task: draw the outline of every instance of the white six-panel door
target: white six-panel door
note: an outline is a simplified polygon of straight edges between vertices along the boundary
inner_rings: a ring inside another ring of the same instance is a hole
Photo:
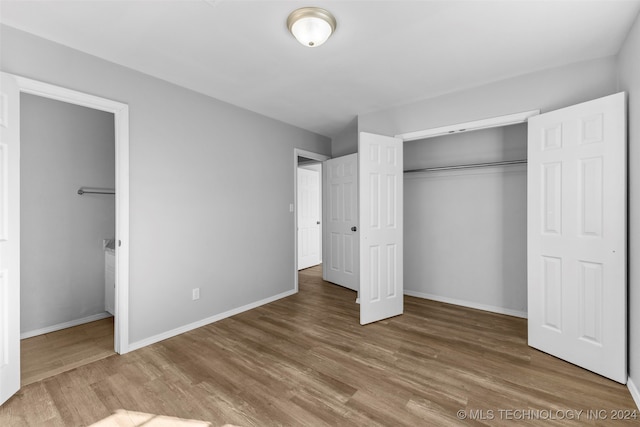
[[[359,203],[360,247],[360,323],[364,325],[403,313],[403,151],[403,140],[396,138],[371,134],[362,132],[359,136],[359,162],[358,166],[360,198]]]
[[[10,398],[20,388],[20,259],[19,170],[20,149],[19,130],[19,90],[18,85],[12,76],[1,73],[0,78],[0,405]]]
[[[529,345],[624,384],[627,378],[626,277],[626,138],[625,93],[621,93],[529,118],[528,147],[528,333]]]
[[[320,203],[321,199],[320,188],[320,170],[314,170],[302,168],[298,168],[297,175],[297,199],[298,207],[297,211],[298,219],[298,270],[321,264],[321,216]]]
[[[328,160],[323,163],[323,191],[325,195],[323,206],[325,220],[323,233],[325,237],[323,244],[323,276],[324,280],[358,291],[359,249],[357,234],[358,209],[357,153],[345,156]]]

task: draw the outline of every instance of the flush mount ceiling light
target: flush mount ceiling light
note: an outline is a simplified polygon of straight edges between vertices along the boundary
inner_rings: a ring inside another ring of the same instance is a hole
[[[305,46],[310,47],[317,47],[323,44],[332,34],[336,27],[336,22],[335,18],[331,13],[324,9],[315,7],[305,7],[296,10],[291,13],[287,20],[287,25],[289,30],[298,41]]]

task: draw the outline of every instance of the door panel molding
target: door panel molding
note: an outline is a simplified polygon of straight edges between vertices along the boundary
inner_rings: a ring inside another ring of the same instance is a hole
[[[358,156],[360,235],[360,323],[364,325],[403,313],[403,301],[404,297],[403,278],[403,141],[397,138],[361,132],[359,136]]]
[[[528,214],[528,333],[529,345],[621,383],[627,382],[627,240],[626,101],[624,92],[532,117],[529,121]]]
[[[358,189],[357,154],[352,154],[327,160],[323,166],[323,187],[324,199],[323,206],[325,219],[324,224],[325,241],[323,243],[323,279],[353,290],[358,291],[359,264],[358,221]]]

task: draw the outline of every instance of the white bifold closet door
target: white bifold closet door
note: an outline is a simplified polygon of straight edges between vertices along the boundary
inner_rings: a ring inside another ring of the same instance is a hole
[[[626,130],[625,93],[610,96],[529,118],[528,140],[528,345],[622,383],[627,381],[627,308],[626,249],[627,241],[626,218],[627,189],[626,166]]]
[[[0,220],[0,405],[19,390],[20,384],[20,188],[20,154],[19,87],[14,78],[2,72],[0,78]]]
[[[366,324],[402,314],[404,293],[403,280],[403,143],[401,139],[361,132],[359,136],[358,160],[359,192],[360,260],[359,298],[360,302],[360,324]]]

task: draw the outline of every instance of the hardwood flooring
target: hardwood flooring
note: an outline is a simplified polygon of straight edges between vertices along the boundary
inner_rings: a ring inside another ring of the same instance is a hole
[[[0,426],[28,426],[32,425],[75,426],[95,424],[101,426],[212,425],[263,426],[284,425],[305,426],[328,425],[361,426],[446,426],[469,425],[619,426],[640,424],[638,420],[618,421],[612,419],[613,409],[639,414],[626,387],[537,351],[526,346],[526,320],[405,296],[405,315],[360,327],[354,292],[322,281],[318,266],[300,272],[300,293],[122,356],[115,355],[24,387],[0,409]]]
[[[36,382],[104,358],[114,354],[114,320],[112,316],[101,320],[21,340],[21,385],[25,386]]]

